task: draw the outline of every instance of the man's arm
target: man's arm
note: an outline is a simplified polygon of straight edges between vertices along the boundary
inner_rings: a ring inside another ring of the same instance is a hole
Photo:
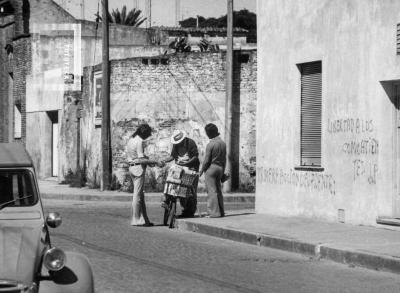
[[[173,145],[170,156],[165,159],[162,160],[162,161],[164,164],[170,162],[174,160],[177,156],[176,146],[174,145]]]
[[[186,161],[183,163],[179,163],[179,165],[184,166],[186,166],[190,164],[199,158],[197,157],[199,156],[194,156],[196,157],[192,157],[187,161]]]
[[[156,165],[160,167],[164,166],[164,163],[162,161],[158,161],[149,159],[147,157],[143,157],[141,158],[135,159],[134,162],[139,164],[146,165]]]
[[[132,163],[140,164],[145,165],[156,165],[160,167],[161,167],[165,164],[162,162],[157,161],[153,160],[150,160],[144,153],[143,143],[139,143],[136,150],[138,155],[138,158],[134,159]]]
[[[211,159],[212,159],[211,155],[212,149],[212,144],[210,143],[209,142],[206,148],[205,158],[204,159],[200,174],[200,176],[210,167],[211,163]]]
[[[174,157],[170,156],[162,160],[165,164],[166,163],[170,162],[174,160]]]

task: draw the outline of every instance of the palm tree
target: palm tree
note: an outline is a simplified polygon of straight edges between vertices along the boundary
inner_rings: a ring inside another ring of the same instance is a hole
[[[134,9],[130,10],[127,15],[127,10],[125,4],[120,12],[118,8],[115,11],[113,8],[112,13],[108,12],[108,19],[110,23],[114,23],[124,25],[138,27],[148,18],[141,16],[142,11],[139,9]],[[96,14],[96,17],[100,20],[102,20],[100,16]]]

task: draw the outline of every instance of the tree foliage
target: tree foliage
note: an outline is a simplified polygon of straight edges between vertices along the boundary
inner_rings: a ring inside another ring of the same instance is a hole
[[[188,45],[186,37],[179,37],[169,44],[169,48],[176,50],[174,51],[178,53],[186,52],[190,52],[191,50],[191,46]]]
[[[127,10],[125,4],[120,12],[118,8],[117,9],[113,9],[111,13],[109,11],[108,14],[108,20],[110,23],[114,23],[124,25],[138,27],[148,18],[141,16],[142,11],[139,9],[134,9],[130,10],[127,14]],[[101,16],[97,16],[100,20],[101,20]]]
[[[247,10],[248,9],[244,9],[239,11],[234,11],[233,16],[233,26],[236,28],[242,28],[251,31],[256,29],[257,25],[257,21],[256,14]],[[222,28],[227,27],[227,16],[225,15],[218,18],[211,17],[209,18],[205,18],[202,16],[198,16],[199,27],[203,27]],[[196,27],[197,23],[197,18],[191,17],[179,22],[181,26],[185,28]]]

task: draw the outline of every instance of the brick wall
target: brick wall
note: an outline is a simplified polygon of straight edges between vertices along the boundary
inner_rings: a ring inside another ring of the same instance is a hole
[[[13,94],[15,103],[20,105],[21,109],[22,121],[21,142],[25,144],[26,138],[26,76],[31,73],[32,56],[31,55],[31,37],[22,37],[13,41],[13,45],[14,51],[14,85]]]
[[[169,138],[173,130],[177,128],[186,130],[191,138],[195,140],[199,148],[201,161],[204,156],[205,147],[208,141],[203,129],[206,124],[211,122],[217,124],[224,138],[225,97],[226,84],[225,73],[225,53],[197,53],[179,54],[166,57],[152,58],[136,58],[111,61],[111,103],[113,166],[115,171],[126,158],[124,149],[128,139],[139,123],[148,122],[156,131],[148,142],[147,153],[151,156],[157,158],[169,155],[171,147]],[[240,100],[239,112],[240,116],[239,154],[240,160],[240,186],[242,190],[253,191],[255,180],[251,175],[255,166],[255,124],[257,53],[254,51],[240,53],[244,58],[237,53],[235,58],[242,60],[235,65],[235,88]],[[100,66],[85,68],[83,83],[83,105],[84,109],[83,128],[87,130],[86,136],[82,133],[83,144],[86,148],[88,171],[97,169],[93,174],[99,175],[100,149],[100,128],[96,128],[94,124],[94,91],[93,82],[94,72],[99,71]],[[153,182],[147,182],[155,188],[160,188],[159,171],[153,172],[147,177],[154,178]]]

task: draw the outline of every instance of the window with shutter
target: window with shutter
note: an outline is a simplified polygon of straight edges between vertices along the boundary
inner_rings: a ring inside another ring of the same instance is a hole
[[[396,51],[397,55],[400,55],[400,24],[397,24],[397,28],[396,43]]]
[[[322,65],[320,60],[316,62],[305,63],[298,65],[301,73],[301,153],[301,159],[300,166],[310,166],[321,167],[321,123],[322,101],[322,77],[321,79]]]

